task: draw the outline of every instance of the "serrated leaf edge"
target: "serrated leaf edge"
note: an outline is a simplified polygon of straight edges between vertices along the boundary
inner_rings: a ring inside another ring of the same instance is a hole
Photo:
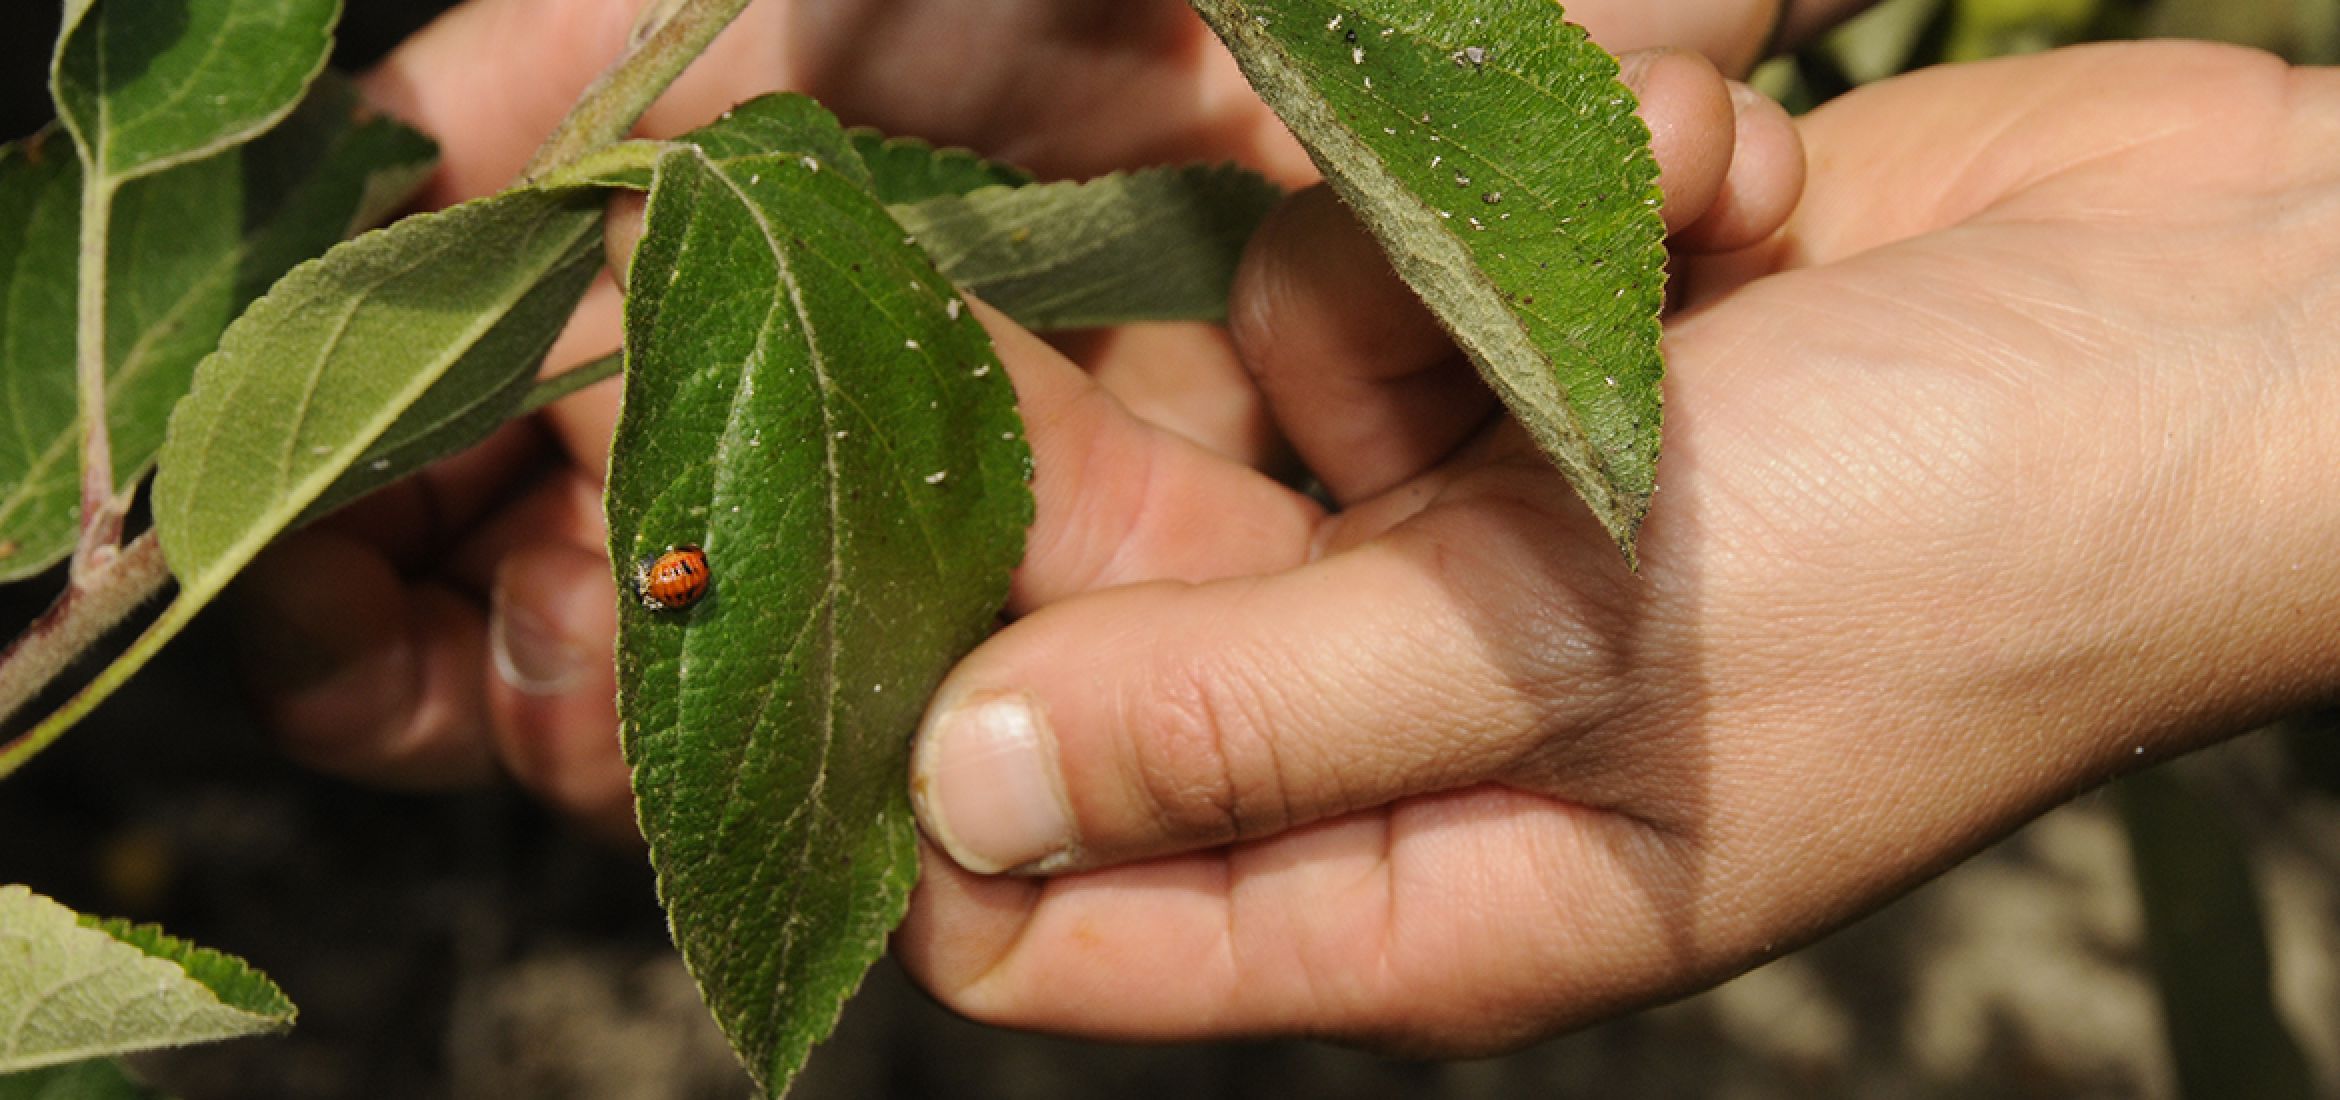
[[[1342,122],[1324,99],[1294,75],[1302,66],[1243,0],[1195,0],[1195,6],[1230,44],[1247,79],[1279,116],[1308,122],[1289,127],[1296,135],[1312,131],[1339,148],[1364,178],[1351,177],[1349,165],[1303,142],[1328,183],[1384,245],[1395,270],[1417,292],[1485,379],[1515,410],[1529,398],[1490,364],[1500,357],[1549,362],[1454,230],[1388,170],[1381,156]],[[1621,490],[1612,470],[1572,411],[1564,420],[1517,418],[1587,503],[1632,567],[1638,568],[1636,540],[1652,498],[1647,494]],[[1448,319],[1466,309],[1501,316],[1483,332],[1462,330]],[[1423,242],[1421,254],[1388,245],[1395,238]],[[1630,102],[1631,93],[1619,80],[1616,90]],[[1653,316],[1646,325],[1655,330],[1659,319]]]
[[[139,960],[124,959],[120,965],[133,966],[149,961],[167,969],[176,979],[199,990],[223,1011],[250,1019],[255,1026],[239,1035],[260,1035],[284,1031],[292,1026],[298,1011],[272,980],[237,957],[191,944],[161,931],[158,927],[84,915],[21,884],[0,884],[0,904],[18,901],[68,917],[79,928],[105,936],[114,943],[141,955]],[[158,946],[182,950],[189,960],[227,968],[240,977],[248,976],[283,1006],[283,1012],[257,1011],[226,1001],[212,984],[198,977],[185,961],[125,937],[125,933],[154,936]],[[126,1045],[100,1043],[59,1050],[5,1066],[0,1073],[40,1069],[123,1053],[187,1045],[239,1036],[217,1035],[182,1039],[143,1041]]]

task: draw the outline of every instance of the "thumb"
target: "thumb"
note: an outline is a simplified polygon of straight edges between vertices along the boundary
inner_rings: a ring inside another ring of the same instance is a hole
[[[1523,518],[1488,512],[1429,513],[1364,545],[1288,573],[1194,585],[1159,583],[1112,588],[1056,603],[1009,626],[964,659],[935,696],[912,756],[912,793],[923,826],[967,870],[1050,872],[1088,868],[1274,834],[1301,824],[1519,772],[1542,747],[1603,712],[1604,686],[1615,683],[1603,646],[1585,643],[1598,612],[1558,580],[1559,566],[1581,564],[1574,552],[1551,553],[1556,533],[1578,527],[1544,514]],[[1543,531],[1542,541],[1521,538],[1513,523]],[[1585,561],[1606,546],[1584,539]]]
[[[486,194],[509,185],[542,141],[601,70],[622,52],[640,0],[471,0],[445,14],[406,41],[360,81],[369,100],[441,143],[443,164],[425,199],[434,207]]]

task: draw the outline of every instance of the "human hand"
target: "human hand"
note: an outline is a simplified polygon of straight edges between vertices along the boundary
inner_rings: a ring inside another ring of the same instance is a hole
[[[2329,694],[2340,681],[2340,509],[2330,505],[2340,426],[2340,76],[2221,46],[2108,47],[1918,74],[1853,94],[1802,123],[1813,177],[1785,232],[1740,254],[1676,258],[1683,308],[1670,322],[1667,445],[1637,577],[1336,207],[1316,192],[1294,198],[1256,241],[1238,284],[1233,332],[1286,437],[1341,504],[1333,515],[1207,454],[1152,463],[1126,482],[1043,448],[1043,521],[1015,596],[1021,617],[965,659],[936,696],[913,763],[923,822],[957,859],[931,858],[896,947],[922,984],[966,1015],[1022,1027],[1147,1040],[1303,1032],[1446,1054],[1488,1052],[1711,984],[1840,925],[2076,791]],[[1089,504],[1049,521],[1048,471],[1080,471]],[[1039,867],[1048,877],[976,874],[961,868]]]
[[[292,538],[272,551],[240,591],[253,695],[291,753],[319,769],[418,788],[474,782],[503,770],[554,805],[612,837],[632,836],[631,798],[617,748],[610,647],[615,608],[598,502],[617,388],[603,384]],[[1033,0],[975,5],[944,0],[798,4],[758,2],[643,121],[645,133],[679,133],[744,98],[782,86],[815,92],[853,121],[973,146],[1055,175],[1084,175],[1161,159],[1239,159],[1295,184],[1313,178],[1305,159],[1184,4],[1169,0]],[[505,185],[584,85],[619,51],[638,0],[475,0],[417,36],[365,81],[372,97],[440,139],[446,159],[428,201],[453,202]],[[1008,358],[1022,390],[1035,370],[1068,402],[1165,427],[1239,463],[1265,463],[1282,449],[1255,389],[1215,325],[1139,326],[1077,341],[1087,378],[1064,370],[1061,356],[1028,341]],[[1792,200],[1793,182],[1761,167],[1795,168],[1783,115],[1725,85],[1695,56],[1646,54],[1636,67],[1676,220],[1714,211],[1688,238],[1712,246],[1766,230]],[[1666,40],[1701,45],[1727,66],[1751,59],[1775,14],[1773,0],[1579,0],[1570,7],[1614,49]],[[617,345],[618,291],[600,282],[547,365],[555,371]],[[1748,132],[1734,170],[1733,128]]]

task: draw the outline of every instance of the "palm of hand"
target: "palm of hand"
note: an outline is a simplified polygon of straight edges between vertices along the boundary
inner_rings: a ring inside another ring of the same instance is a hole
[[[1078,703],[1060,735],[1077,820],[1105,838],[1089,862],[1232,838],[1231,846],[1047,880],[979,879],[937,857],[903,942],[921,978],[963,1010],[1043,1028],[1126,1035],[1324,1032],[1453,1052],[1493,1049],[1709,982],[1815,935],[2144,753],[2159,757],[2237,728],[2314,684],[2269,656],[2296,622],[2259,613],[2315,602],[2291,572],[2331,531],[2221,527],[2217,502],[2241,493],[2281,509],[2316,510],[2299,452],[2333,433],[2252,431],[2335,397],[2296,326],[2340,304],[2340,169],[2304,159],[2336,89],[2240,51],[2172,47],[2090,53],[1911,79],[1823,111],[1805,129],[1819,173],[1790,227],[1762,249],[1682,264],[1688,306],[1669,329],[1669,438],[1639,579],[1626,575],[1567,489],[1510,425],[1427,428],[1435,460],[1407,477],[1365,472],[1344,513],[1317,529],[1311,565],[1268,578],[1086,597],[1012,628],[957,675],[1013,683],[1020,668],[1078,680],[1094,670],[1048,638],[1105,637],[1113,622],[1182,621],[1170,601],[1205,602],[1207,634],[1121,738],[1153,749],[1094,751]],[[1321,389],[1278,402],[1294,440],[1341,433],[1304,417],[1446,416],[1418,393],[1383,393],[1394,411],[1331,401]],[[1317,603],[1373,592],[1391,611],[1303,613]],[[1159,823],[1149,834],[1103,794],[1118,784]],[[1312,681],[1305,672],[1336,660],[1349,674]]]

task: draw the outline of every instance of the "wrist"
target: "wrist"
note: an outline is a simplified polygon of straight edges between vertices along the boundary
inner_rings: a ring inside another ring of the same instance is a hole
[[[2211,744],[2340,695],[2340,571],[2330,567],[2340,529],[2340,357],[2318,351],[2314,340],[2230,339],[2231,353],[2214,357],[2190,385],[2164,389],[2155,433],[2139,433],[2144,457],[2134,462],[2134,518],[2097,550],[2108,593],[2129,592],[2105,603],[2108,637],[2132,639],[2109,650],[2097,669],[2100,720],[2093,723],[2091,781]],[[2319,314],[2303,309],[2267,311],[2300,326]],[[2262,355],[2265,347],[2300,348],[2298,356],[2273,361]],[[2117,507],[2124,493],[2105,497]]]

